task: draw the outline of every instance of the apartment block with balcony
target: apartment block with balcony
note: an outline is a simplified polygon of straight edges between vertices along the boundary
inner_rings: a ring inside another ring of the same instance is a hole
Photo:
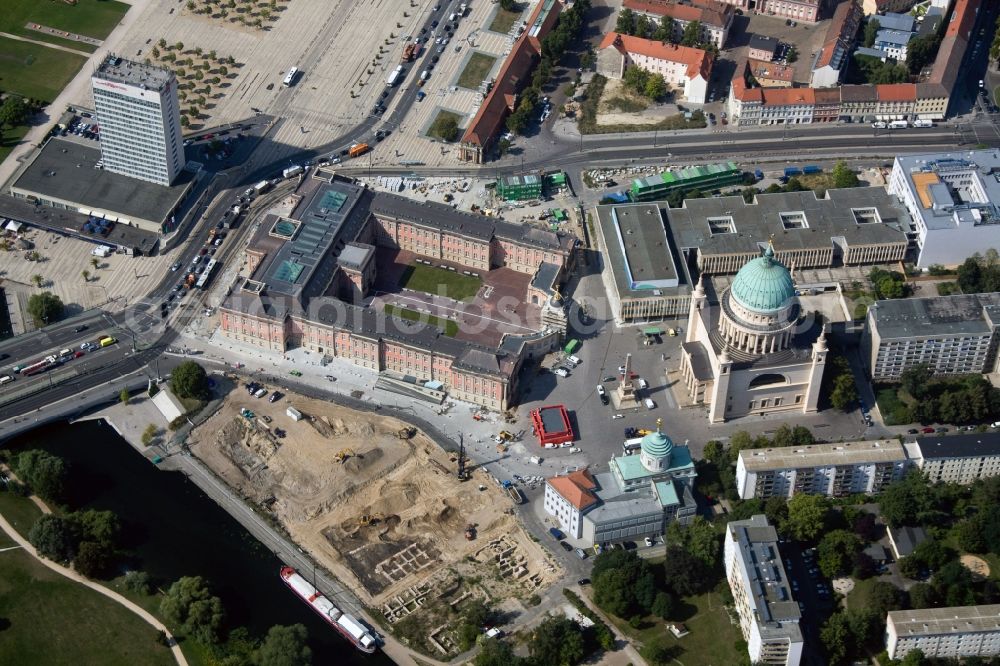
[[[1000,323],[1000,292],[927,298],[877,301],[868,311],[861,341],[862,360],[873,382],[898,381],[905,370],[919,364],[927,365],[937,375],[979,374],[995,371],[998,341],[997,328]]]
[[[914,650],[920,650],[925,658],[958,659],[973,657],[991,657],[1000,655],[1000,605],[982,605],[898,611],[889,611],[886,621],[886,646],[889,658],[901,660]]]
[[[792,593],[788,577],[779,552],[777,534],[764,515],[754,515],[751,519],[729,522],[724,540],[724,561],[727,578],[733,597],[742,635],[747,644],[751,663],[796,666],[801,662],[804,640],[799,624],[801,613]]]
[[[880,492],[887,484],[902,477],[906,468],[907,457],[903,445],[893,439],[746,450],[740,451],[736,469],[737,491],[742,499],[765,498],[774,496],[789,497],[799,493],[816,494],[837,497],[858,493],[873,494]]]
[[[930,481],[962,484],[967,485],[979,479],[992,477],[1000,475],[1000,433],[992,432],[954,435],[949,437],[934,435],[916,437],[904,444],[909,460],[922,471]]]

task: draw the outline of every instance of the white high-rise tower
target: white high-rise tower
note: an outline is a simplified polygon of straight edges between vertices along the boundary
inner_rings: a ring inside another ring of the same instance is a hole
[[[170,185],[183,168],[184,158],[176,77],[169,70],[123,59],[109,54],[92,75],[93,94],[100,131],[100,141],[104,168],[115,173],[163,185]]]

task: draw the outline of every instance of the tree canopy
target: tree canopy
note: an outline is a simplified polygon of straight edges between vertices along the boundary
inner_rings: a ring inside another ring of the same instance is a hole
[[[204,368],[194,361],[185,361],[178,365],[171,374],[171,388],[176,395],[181,398],[193,398],[205,401],[209,396],[208,380]]]
[[[32,526],[28,534],[28,540],[35,547],[39,554],[56,562],[68,562],[76,555],[77,542],[72,523],[66,519],[52,514],[46,514],[39,517]]]
[[[62,318],[64,310],[64,306],[60,298],[51,292],[42,292],[37,294],[33,294],[28,298],[27,310],[33,321],[36,327],[43,327],[55,322]]]
[[[23,482],[27,484],[32,491],[44,499],[52,501],[59,501],[63,498],[69,471],[67,465],[64,460],[38,448],[18,453],[12,460],[14,470]]]
[[[801,541],[815,541],[824,531],[830,509],[830,502],[825,496],[813,494],[800,493],[793,496],[788,502],[788,518],[781,530]]]
[[[838,189],[859,187],[859,180],[855,171],[851,169],[844,161],[838,161],[834,167],[832,174],[833,180],[833,187]]]
[[[301,623],[289,626],[277,625],[271,627],[262,643],[255,653],[253,661],[256,666],[309,666],[312,662],[312,652],[306,643],[308,636],[306,628]]]
[[[650,611],[656,597],[655,577],[650,565],[632,551],[617,549],[602,552],[595,560],[591,573],[594,601],[601,607],[617,616],[627,618]]]
[[[211,644],[218,641],[224,615],[221,600],[211,594],[204,580],[200,577],[182,577],[171,585],[161,601],[160,610],[167,622],[176,627],[185,634],[196,637],[203,642]]]
[[[585,656],[584,641],[580,625],[561,614],[549,616],[538,625],[532,635],[532,639],[529,645],[529,652],[533,663],[557,666],[574,666],[582,661]]]
[[[861,541],[853,532],[845,530],[834,530],[824,534],[818,545],[818,565],[823,575],[830,579],[842,576],[850,572],[855,556],[861,549]]]

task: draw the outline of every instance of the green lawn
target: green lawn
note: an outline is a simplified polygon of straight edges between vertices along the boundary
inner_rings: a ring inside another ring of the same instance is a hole
[[[522,11],[511,12],[498,7],[497,11],[493,19],[487,30],[504,34],[508,33],[522,14],[523,7],[518,6]]]
[[[388,303],[385,307],[385,313],[410,321],[419,321],[441,329],[444,335],[448,337],[455,337],[458,332],[458,323],[452,320],[441,318],[406,308],[402,308]]]
[[[83,50],[94,50],[73,40],[66,40],[49,37],[43,33],[28,29],[24,26],[30,22],[56,29],[100,39],[106,38],[129,9],[129,5],[115,0],[80,0],[73,6],[61,0],[3,0],[2,4],[3,10],[0,14],[0,31],[24,36],[42,41],[51,41],[62,44],[72,45]]]
[[[461,137],[463,132],[461,126],[462,117],[457,113],[441,109],[437,114],[427,131],[427,136],[449,142],[454,141]],[[443,125],[446,119],[453,119],[458,129],[456,136],[453,138],[446,136],[443,129]]]
[[[846,601],[847,607],[851,609],[859,609],[864,608],[869,605],[872,587],[878,579],[876,576],[865,580],[854,580],[855,586],[847,596]]]
[[[42,514],[41,510],[29,499],[10,492],[0,492],[0,512],[19,534],[26,538],[29,531],[33,524]]]
[[[18,126],[12,129],[5,129],[0,138],[0,162],[2,162],[27,133],[30,128],[27,126]]]
[[[652,616],[646,617],[643,629],[636,630],[625,621],[613,616],[609,616],[621,632],[644,645],[657,642],[669,649],[680,649],[676,660],[687,665],[695,664],[706,666],[727,666],[743,662],[743,654],[738,651],[736,645],[742,638],[738,626],[732,624],[719,595],[713,592],[684,599],[685,612],[677,620],[685,624],[690,633],[678,640],[666,629],[663,621]]]
[[[457,81],[457,85],[466,89],[477,90],[482,83],[487,77],[492,69],[496,61],[496,57],[484,53],[474,52],[469,59]]]
[[[477,294],[482,283],[481,279],[440,268],[418,264],[414,264],[407,268],[400,282],[400,286],[404,288],[449,298],[458,301],[469,301]]]
[[[0,553],[0,612],[11,625],[3,630],[0,642],[0,664],[33,664],[44,663],[50,666],[88,664],[131,666],[137,664],[166,666],[175,663],[169,650],[156,643],[156,631],[131,612],[94,591],[50,571],[20,549]]]
[[[876,400],[880,411],[885,421],[886,425],[903,425],[907,420],[907,406],[900,397],[898,393],[898,387],[888,386],[878,390],[876,394]]]
[[[24,96],[51,102],[80,69],[87,59],[82,56],[72,54],[35,44],[21,42],[7,38],[0,38],[0,90],[16,92]]]

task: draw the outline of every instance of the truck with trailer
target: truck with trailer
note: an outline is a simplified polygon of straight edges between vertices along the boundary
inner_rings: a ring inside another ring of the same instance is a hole
[[[822,172],[822,168],[816,165],[807,165],[802,168],[802,174],[817,174]]]
[[[798,167],[785,167],[783,172],[785,178],[789,178],[795,176],[802,175],[802,170]]]
[[[269,187],[269,183],[266,179],[256,184],[253,189],[255,194],[260,194],[266,191]]]
[[[402,62],[410,62],[417,58],[422,49],[422,44],[418,42],[414,42],[406,45],[403,52],[402,57]]]
[[[282,174],[284,178],[288,178],[296,176],[302,173],[304,169],[301,165],[294,165],[283,170]]]

